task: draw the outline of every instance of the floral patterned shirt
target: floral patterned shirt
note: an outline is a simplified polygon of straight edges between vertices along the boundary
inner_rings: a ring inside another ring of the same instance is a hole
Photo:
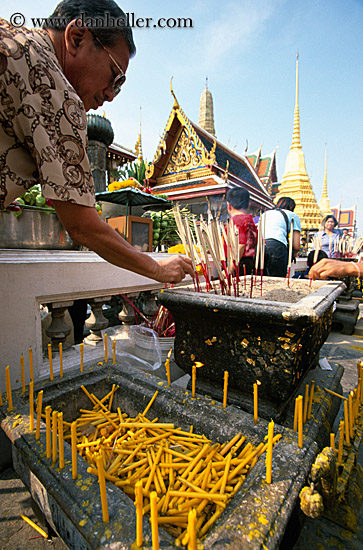
[[[14,200],[35,184],[40,182],[43,195],[47,198],[76,203],[87,206],[95,206],[94,185],[87,154],[87,119],[83,103],[63,73],[49,35],[44,30],[21,28],[15,28],[8,22],[0,18],[0,210],[5,208]]]

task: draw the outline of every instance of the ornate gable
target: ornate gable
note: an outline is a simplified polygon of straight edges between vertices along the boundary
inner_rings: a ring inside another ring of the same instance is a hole
[[[195,146],[195,145],[188,135],[187,130],[183,128],[175,145],[172,153],[162,175],[165,176],[187,171],[191,171],[206,165],[203,163],[201,152]]]
[[[185,114],[178,103],[175,102],[157,149],[153,161],[146,174],[147,178],[155,185],[157,179],[157,185],[162,185],[178,174],[181,175],[176,179],[185,178],[184,173],[198,170],[196,177],[203,176],[211,173],[210,169],[216,160],[215,155],[216,141],[209,151],[200,139],[191,122]]]

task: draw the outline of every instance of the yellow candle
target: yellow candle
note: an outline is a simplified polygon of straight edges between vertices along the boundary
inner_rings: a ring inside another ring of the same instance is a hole
[[[59,349],[60,367],[60,378],[64,377],[63,376],[63,353],[62,342],[60,342],[59,345]]]
[[[197,550],[196,524],[196,509],[192,508],[189,512],[188,517],[188,531],[189,537],[188,550]]]
[[[5,370],[6,382],[6,389],[8,406],[8,410],[11,411],[13,410],[13,406],[11,388],[11,384],[9,367],[8,365]]]
[[[306,384],[305,391],[304,403],[303,416],[303,422],[305,423],[307,419],[307,415],[309,399],[309,384]]]
[[[34,385],[33,381],[30,381],[29,386],[29,427],[30,431],[34,431]]]
[[[83,372],[83,368],[84,352],[84,345],[83,341],[80,345],[80,353],[81,359],[80,370],[81,374]]]
[[[344,434],[344,420],[340,421],[339,430],[339,437],[338,456],[338,461],[337,459],[338,464],[341,464],[342,462],[343,454]]]
[[[223,408],[226,408],[227,404],[227,398],[228,380],[228,375],[229,375],[228,371],[224,371],[224,380],[223,399]]]
[[[350,445],[350,435],[349,420],[348,407],[348,403],[345,399],[344,402],[344,418],[345,432],[345,436],[347,445]]]
[[[195,363],[192,367],[192,398],[196,397],[195,396],[196,377],[196,366]]]
[[[268,429],[267,451],[266,452],[266,482],[270,484],[272,480],[272,463],[273,445],[273,441],[274,423],[272,420],[269,424]]]
[[[107,335],[105,332],[104,337],[104,347],[105,359],[105,363],[109,362],[108,361],[108,357],[107,342]]]
[[[142,480],[138,480],[135,485],[135,495],[136,517],[136,545],[141,547],[143,543],[143,493],[142,484],[143,486]]]
[[[51,458],[51,408],[52,407],[48,406],[45,408],[46,420],[46,458],[49,459]]]
[[[159,550],[159,545],[158,522],[157,499],[157,494],[154,490],[150,494],[150,514],[151,518],[152,540],[152,545],[153,550]]]
[[[315,382],[316,381],[312,380],[311,384],[309,400],[307,415],[307,417],[308,421],[311,417],[311,413],[313,400],[314,394],[314,388]]]
[[[3,401],[1,393],[1,390],[0,392],[0,406],[3,406]]]
[[[113,356],[113,364],[116,364],[116,340],[113,340],[112,344]]]
[[[35,439],[38,440],[39,440],[40,436],[40,426],[41,420],[42,404],[43,394],[43,390],[42,390],[38,393],[37,404],[37,415],[36,432]]]
[[[334,433],[330,433],[330,446],[335,452],[335,435]]]
[[[359,361],[358,366],[360,373],[361,382],[359,399],[361,403],[363,400],[363,363]]]
[[[77,446],[76,429],[77,423],[75,420],[71,425],[71,442],[72,464],[72,479],[76,479],[77,477]]]
[[[52,354],[52,348],[50,342],[48,345],[48,355],[49,361],[50,375],[50,379],[52,382],[54,378],[53,371]]]
[[[293,429],[295,431],[297,431],[298,425],[298,400],[296,397],[295,402],[294,416]]]
[[[21,376],[22,394],[26,393],[25,392],[25,377],[24,362],[24,358],[23,353],[20,358],[21,370]]]
[[[98,474],[100,493],[102,509],[103,519],[104,524],[109,522],[109,518],[107,498],[105,478],[103,463],[103,458],[100,453],[96,458]]]
[[[22,514],[21,513],[21,518],[39,533],[43,538],[48,539],[48,534],[31,520],[31,519],[26,516]]]
[[[349,417],[349,433],[351,440],[353,437],[353,421],[354,423],[353,416],[353,392],[351,391],[348,397]]]
[[[29,362],[30,376],[30,380],[32,381],[34,380],[33,375],[33,356],[32,349],[33,348],[29,347]]]
[[[298,444],[299,448],[303,448],[303,396],[298,396],[297,401],[298,399]]]
[[[170,360],[167,358],[165,362],[165,366],[167,379],[168,383],[168,387],[170,387],[171,383],[170,368]]]
[[[57,411],[53,411],[52,414],[52,461],[54,464],[57,460],[57,421],[58,415]]]
[[[64,449],[63,428],[63,412],[59,412],[61,413],[58,413],[58,431],[59,437],[58,435],[59,443],[59,468],[62,469],[64,468]]]
[[[257,382],[253,384],[254,400],[254,423],[257,424],[258,422],[258,385],[262,384],[258,381],[255,381]]]

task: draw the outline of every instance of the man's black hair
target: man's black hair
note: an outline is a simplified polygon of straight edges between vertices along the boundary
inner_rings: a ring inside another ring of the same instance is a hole
[[[276,204],[276,207],[282,209],[288,210],[293,212],[295,208],[296,204],[294,200],[292,198],[288,197],[281,197]]]
[[[136,52],[136,48],[133,39],[132,29],[128,24],[127,18],[125,14],[117,4],[112,0],[62,0],[56,7],[43,26],[45,28],[64,31],[70,21],[79,18],[83,18],[86,28],[91,31],[93,35],[99,39],[104,46],[113,46],[118,39],[122,36],[126,42],[131,58]],[[107,17],[110,22],[115,21],[107,27],[105,26]],[[100,47],[97,41],[94,42]]]
[[[244,188],[236,188],[228,190],[226,197],[227,202],[234,208],[237,210],[244,210],[248,208],[250,200],[250,194],[248,190]]]

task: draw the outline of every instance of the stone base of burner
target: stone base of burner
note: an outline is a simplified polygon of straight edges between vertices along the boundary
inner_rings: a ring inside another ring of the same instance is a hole
[[[97,478],[87,472],[88,465],[78,456],[78,480],[72,480],[70,447],[66,444],[64,451],[66,467],[61,470],[51,460],[45,458],[45,428],[42,423],[39,442],[35,440],[35,434],[29,432],[27,391],[24,397],[17,391],[13,394],[14,412],[8,415],[4,407],[0,408],[0,420],[5,431],[12,443],[14,468],[31,493],[47,520],[70,548],[80,550],[99,550],[126,549],[134,546],[136,518],[134,503],[117,487],[106,482],[110,522],[103,525]],[[143,409],[158,389],[159,394],[153,405],[151,415],[159,418],[161,422],[171,421],[186,431],[192,422],[196,432],[205,434],[211,441],[224,442],[241,431],[254,446],[263,441],[267,433],[268,421],[260,419],[256,426],[251,415],[232,406],[222,409],[221,404],[197,394],[195,400],[183,390],[173,387],[169,388],[156,377],[118,365],[87,367],[84,373],[65,373],[64,378],[45,382],[35,388],[35,394],[43,388],[43,406],[50,405],[54,410],[63,411],[65,421],[70,422],[78,415],[79,409],[89,406],[88,399],[79,387],[83,384],[99,398],[109,392],[113,384],[120,385],[112,404],[133,417]],[[229,548],[233,550],[244,548],[259,550],[263,546],[272,550],[277,549],[298,500],[298,496],[317,451],[317,444],[309,437],[304,437],[303,448],[298,447],[297,434],[285,427],[275,424],[275,433],[282,433],[282,438],[274,448],[272,482],[269,486],[265,482],[265,459],[260,460],[214,526],[203,540],[205,550]],[[160,527],[160,547],[166,550],[175,548],[173,538]],[[145,548],[151,548],[151,532],[149,519],[145,516],[143,524]],[[18,424],[13,418],[21,414]]]

